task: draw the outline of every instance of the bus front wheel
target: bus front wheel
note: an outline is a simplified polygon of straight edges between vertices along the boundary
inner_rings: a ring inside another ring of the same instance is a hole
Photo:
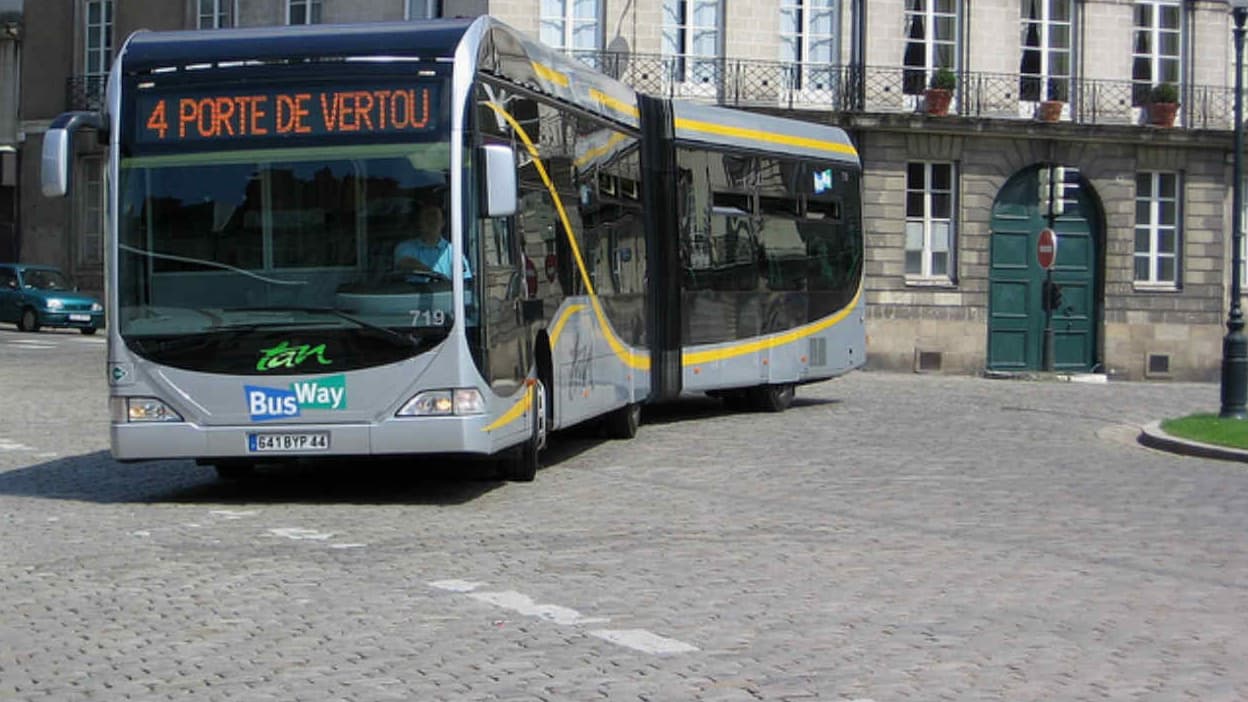
[[[503,470],[505,479],[514,482],[530,482],[534,480],[540,464],[540,453],[546,442],[546,398],[545,387],[540,380],[535,380],[532,389],[533,396],[529,410],[531,425],[530,437],[513,450],[513,454],[505,459]]]

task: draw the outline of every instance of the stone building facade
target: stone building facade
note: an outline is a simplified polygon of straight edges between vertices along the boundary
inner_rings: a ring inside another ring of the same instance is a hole
[[[1229,9],[1225,0],[783,0],[759,3],[700,0],[44,0],[24,3],[21,36],[41,38],[21,44],[21,109],[16,142],[14,256],[65,266],[85,288],[101,288],[100,150],[83,144],[75,197],[66,203],[38,196],[40,135],[55,114],[99,103],[101,72],[130,31],[319,22],[369,22],[490,13],[542,40],[560,47],[644,91],[839,124],[851,133],[865,166],[869,366],[949,372],[1024,371],[1043,367],[1045,319],[1054,336],[1053,368],[1129,378],[1213,379],[1218,374],[1229,290],[1233,71]],[[1046,273],[1036,265],[1036,238],[1045,226],[1058,232],[1058,259],[1051,275],[1064,294],[1051,316],[1042,308]],[[1174,127],[1152,125],[1149,111],[1160,83],[1173,84],[1181,103]],[[928,85],[941,67],[951,71],[956,85],[949,114],[929,115]],[[1063,214],[1050,217],[1038,194],[1039,182],[1061,166]],[[1056,122],[1040,121],[1045,104],[1056,105]]]

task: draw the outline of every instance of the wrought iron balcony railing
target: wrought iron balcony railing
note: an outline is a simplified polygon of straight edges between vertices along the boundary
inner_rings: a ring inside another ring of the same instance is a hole
[[[617,52],[574,52],[581,61],[645,93],[737,107],[869,113],[903,113],[924,111],[925,71],[895,67],[840,66],[724,58],[712,59]],[[1058,119],[1078,124],[1099,125],[1140,125],[1148,123],[1148,87],[1131,81],[1069,78],[1059,83],[1061,97],[1066,97]],[[1002,73],[960,72],[949,113],[979,118],[1034,119],[1041,100],[1039,78]],[[1219,86],[1185,85],[1180,90],[1180,104],[1175,125],[1181,128],[1231,130],[1233,121],[1233,89]],[[79,75],[67,80],[67,104],[72,110],[99,109],[103,104],[105,76]]]
[[[925,71],[897,67],[869,67],[802,64],[741,59],[707,59],[603,51],[574,53],[580,60],[645,93],[738,107],[871,113],[903,113],[924,111]],[[1149,86],[1130,81],[1068,78],[1055,85],[1063,99],[1059,120],[1087,125],[1142,125],[1148,123]],[[949,113],[969,117],[1012,119],[1034,119],[1042,99],[1039,77],[1000,73],[960,72]],[[1175,127],[1231,130],[1233,121],[1233,89],[1219,86],[1182,85]]]

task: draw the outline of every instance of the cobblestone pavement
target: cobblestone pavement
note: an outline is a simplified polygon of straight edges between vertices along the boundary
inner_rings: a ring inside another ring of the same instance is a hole
[[[699,398],[650,410],[636,441],[610,443],[582,433],[558,436],[535,484],[498,484],[481,464],[450,462],[293,468],[244,484],[224,483],[188,461],[119,465],[108,459],[102,346],[67,334],[36,335],[44,349],[18,349],[23,335],[0,330],[0,563],[0,700],[982,700],[1248,700],[1248,466],[1153,452],[1134,443],[1140,423],[1218,406],[1216,385],[1026,382],[865,372],[800,390],[796,406],[781,415],[731,413]]]

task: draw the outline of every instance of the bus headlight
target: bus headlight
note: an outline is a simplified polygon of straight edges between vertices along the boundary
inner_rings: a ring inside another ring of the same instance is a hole
[[[117,423],[184,422],[180,415],[161,400],[149,397],[113,397],[111,401],[111,410],[112,420]]]
[[[473,415],[484,413],[484,401],[480,392],[474,388],[459,388],[455,389],[426,391],[418,394],[408,401],[395,415],[402,417],[425,416]]]

